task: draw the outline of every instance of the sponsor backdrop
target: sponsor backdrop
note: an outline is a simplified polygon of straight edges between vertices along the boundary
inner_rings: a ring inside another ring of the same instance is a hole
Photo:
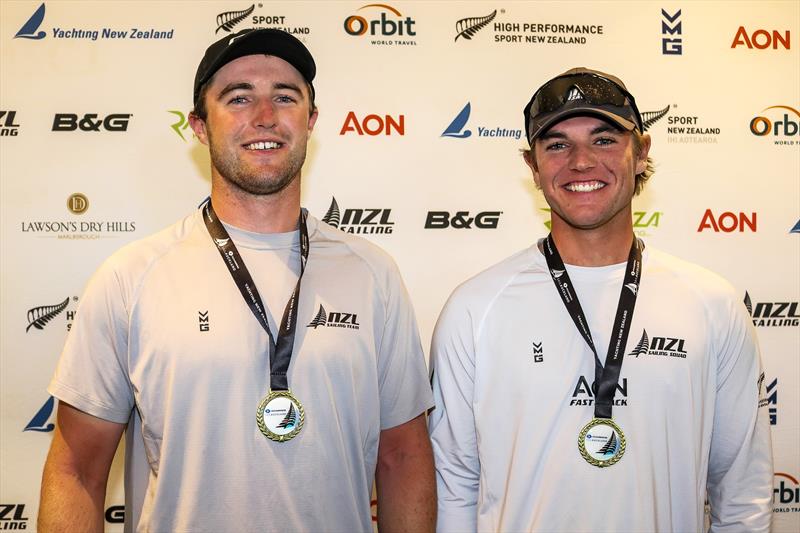
[[[800,4],[795,2],[689,2],[434,2],[367,3],[355,1],[297,2],[79,2],[26,0],[0,3],[0,154],[2,213],[0,530],[35,529],[41,469],[54,427],[54,401],[45,390],[88,279],[104,258],[125,244],[159,230],[195,208],[209,193],[209,160],[187,124],[195,68],[209,42],[245,27],[278,27],[293,33],[308,45],[318,61],[317,93],[320,113],[304,173],[303,204],[318,217],[379,244],[396,258],[414,301],[423,338],[427,345],[438,313],[452,289],[463,280],[547,234],[548,209],[518,151],[524,146],[522,110],[537,85],[572,66],[588,66],[620,75],[636,96],[652,138],[657,173],[634,203],[635,231],[649,244],[712,268],[732,281],[753,316],[763,353],[764,379],[775,452],[774,531],[800,531],[800,412],[800,111]],[[106,515],[109,531],[122,529],[122,462],[114,463]]]

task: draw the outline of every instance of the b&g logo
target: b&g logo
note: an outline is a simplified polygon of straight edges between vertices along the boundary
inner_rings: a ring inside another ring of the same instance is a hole
[[[132,114],[111,114],[103,118],[98,118],[98,114],[94,113],[86,114],[81,119],[77,114],[65,113],[57,113],[54,117],[52,131],[75,131],[79,129],[86,132],[91,131],[99,132],[102,129],[109,132],[118,132],[127,131],[128,125]]]

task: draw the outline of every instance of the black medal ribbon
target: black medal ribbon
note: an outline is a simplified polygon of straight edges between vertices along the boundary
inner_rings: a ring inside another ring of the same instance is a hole
[[[628,259],[622,287],[606,358],[604,366],[601,363],[588,326],[588,322],[583,312],[576,293],[560,255],[550,233],[544,242],[543,250],[552,279],[563,302],[575,325],[594,354],[596,391],[595,400],[595,418],[611,419],[613,402],[625,353],[625,348],[630,330],[641,276],[643,243],[634,236]]]
[[[205,225],[234,281],[248,306],[259,323],[267,334],[269,342],[270,382],[271,390],[288,390],[288,370],[292,356],[296,326],[301,283],[309,253],[309,241],[305,212],[301,211],[299,223],[301,254],[301,264],[300,273],[294,289],[284,310],[276,341],[271,333],[263,302],[252,278],[242,258],[229,234],[217,216],[209,199],[202,208]]]

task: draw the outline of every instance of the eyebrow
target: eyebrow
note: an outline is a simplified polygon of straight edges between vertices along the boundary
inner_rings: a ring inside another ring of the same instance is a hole
[[[217,100],[221,100],[225,95],[231,92],[242,89],[247,90],[253,90],[254,86],[250,83],[246,82],[235,82],[227,85],[223,88],[217,97]]]
[[[624,134],[624,131],[610,124],[603,124],[596,127],[591,130],[590,135],[596,135],[602,133]],[[565,139],[568,137],[563,132],[551,129],[540,137],[542,141],[553,139]]]

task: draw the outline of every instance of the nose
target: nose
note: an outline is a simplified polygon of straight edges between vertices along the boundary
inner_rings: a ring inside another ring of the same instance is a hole
[[[580,143],[576,143],[571,151],[569,163],[571,169],[581,172],[589,170],[595,167],[596,163],[596,157],[590,146],[585,146]]]
[[[270,129],[276,127],[276,119],[275,108],[273,102],[269,100],[261,100],[254,108],[253,125],[257,127]]]

